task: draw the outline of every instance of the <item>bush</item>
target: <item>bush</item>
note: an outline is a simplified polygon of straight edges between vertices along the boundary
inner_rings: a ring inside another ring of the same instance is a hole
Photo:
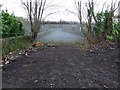
[[[113,29],[111,33],[106,36],[107,40],[113,41],[117,41],[120,40],[120,21],[119,23],[115,23],[114,21],[113,25]]]
[[[4,38],[8,37],[12,37],[19,36],[24,34],[24,31],[23,26],[20,20],[19,20],[12,14],[10,15],[7,11],[6,9],[6,11],[2,11],[1,14],[1,27],[2,37]]]
[[[97,13],[96,17],[97,21],[95,24],[94,28],[93,26],[93,31],[92,32],[96,38],[97,37],[100,41],[103,40],[116,41],[120,40],[120,22],[118,23],[115,22],[114,17],[114,13],[112,12],[104,11],[106,12]]]
[[[95,25],[93,29],[93,32],[94,36],[98,37],[99,39],[101,36],[103,32],[104,34],[105,29],[104,31],[104,24],[105,16],[103,12],[99,13],[98,12],[96,16],[97,22],[96,24],[95,22]]]

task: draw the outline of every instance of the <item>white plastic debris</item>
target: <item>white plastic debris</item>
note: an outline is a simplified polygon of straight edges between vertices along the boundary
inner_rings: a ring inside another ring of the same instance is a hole
[[[109,88],[105,85],[104,86],[105,88]]]
[[[92,52],[92,50],[89,51]]]
[[[28,56],[28,53],[25,53],[25,56]]]
[[[5,63],[8,59],[9,58],[5,58]]]
[[[34,83],[37,83],[39,81],[37,80],[36,79]]]
[[[11,60],[15,58],[13,56],[9,58],[11,59]]]
[[[19,56],[20,55],[23,53],[19,52]]]
[[[12,53],[13,52],[8,53],[11,55]]]
[[[9,64],[11,62],[7,61],[6,60],[5,64]]]
[[[3,67],[3,64],[0,64],[0,67]]]

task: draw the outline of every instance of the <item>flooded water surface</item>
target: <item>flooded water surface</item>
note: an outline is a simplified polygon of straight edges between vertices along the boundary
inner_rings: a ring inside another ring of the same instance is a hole
[[[61,27],[52,27],[54,28],[49,28],[48,33],[41,33],[43,34],[40,33],[38,34],[37,41],[48,42],[55,43],[53,42],[58,43],[63,43],[78,42],[82,42],[83,40],[82,36],[80,35],[78,35],[70,32],[74,29],[69,27],[70,29],[69,30],[65,28]]]
[[[46,43],[48,42],[51,43],[49,42],[54,43],[69,43],[74,42],[72,43],[77,42],[81,42],[82,44],[83,40],[82,34],[79,28],[79,25],[77,24],[45,24],[47,25],[42,25],[42,26],[40,30],[40,32],[37,37],[37,41],[41,42],[45,42]],[[29,31],[29,28],[28,29]]]

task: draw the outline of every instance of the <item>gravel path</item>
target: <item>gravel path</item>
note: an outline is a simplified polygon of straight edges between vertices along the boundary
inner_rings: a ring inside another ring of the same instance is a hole
[[[54,47],[47,47],[42,50],[40,49],[35,52],[30,53],[28,57],[24,55],[20,58],[10,64],[6,65],[2,77],[3,88],[52,88],[117,88],[119,84],[118,79],[118,69],[120,64],[118,62],[118,45],[110,45],[102,47],[97,48],[92,50],[82,50],[74,47],[61,45],[62,46]]]

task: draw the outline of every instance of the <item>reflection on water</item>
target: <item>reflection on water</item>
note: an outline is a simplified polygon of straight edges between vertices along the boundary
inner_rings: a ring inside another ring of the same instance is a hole
[[[49,33],[45,35],[46,34],[40,35],[42,34],[38,34],[37,40],[39,41],[46,42],[60,42],[64,43],[73,42],[82,42],[83,38],[79,35],[72,34],[67,32],[64,32],[62,28],[58,28],[54,30],[49,30],[52,32],[49,32]]]

